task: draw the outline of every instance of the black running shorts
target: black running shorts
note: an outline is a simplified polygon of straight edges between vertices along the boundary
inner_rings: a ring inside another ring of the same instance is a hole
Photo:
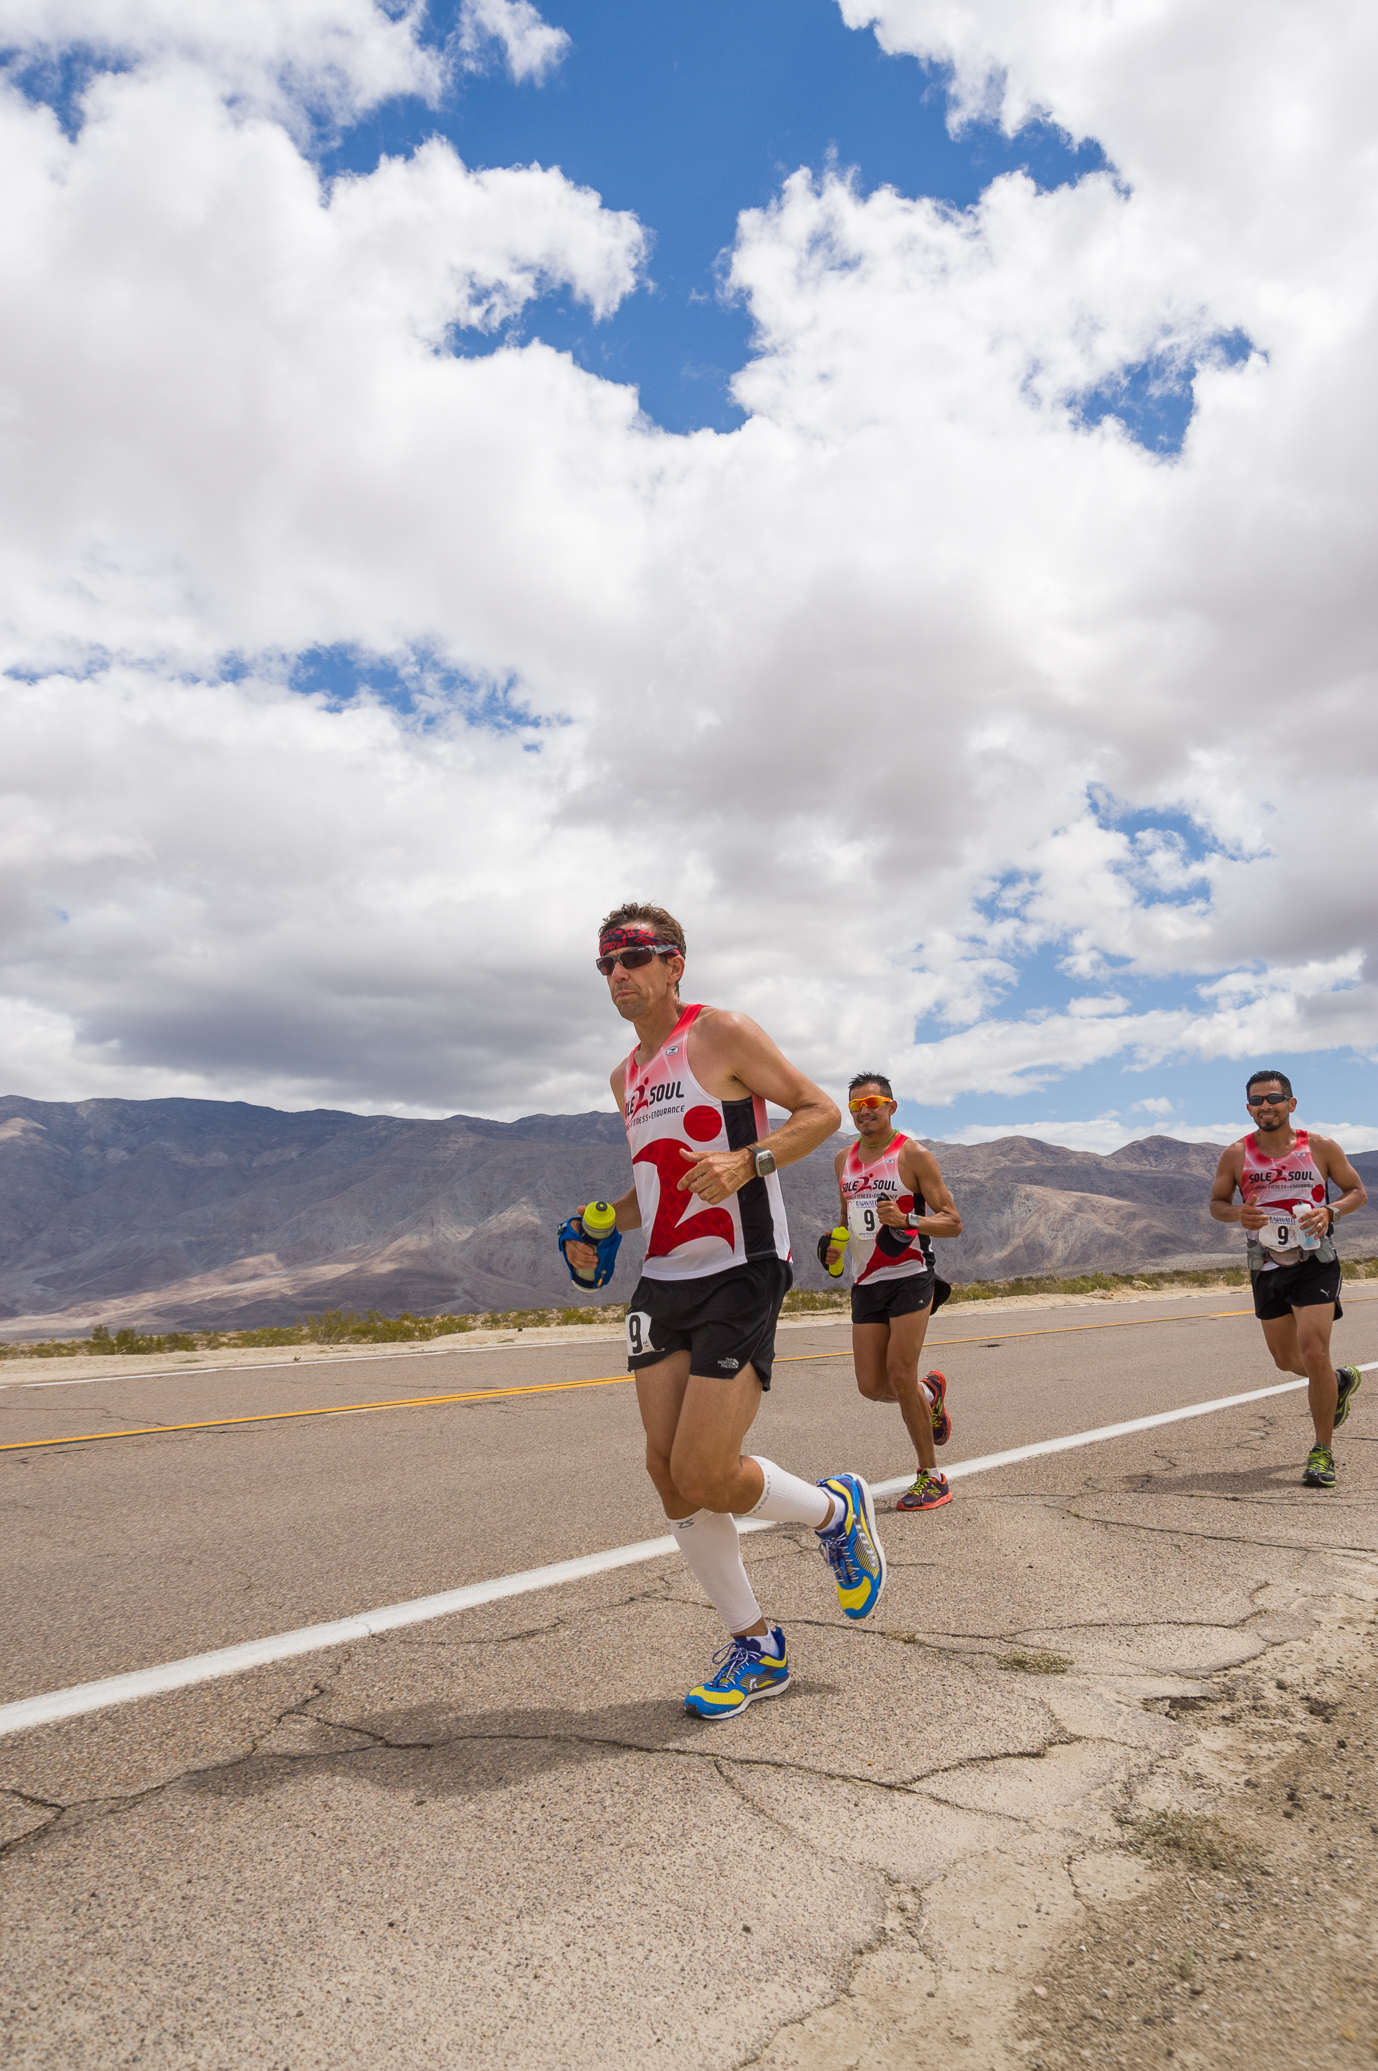
[[[784,1298],[794,1281],[790,1265],[776,1257],[749,1261],[716,1274],[676,1281],[641,1278],[629,1302],[626,1321],[628,1368],[634,1372],[654,1365],[671,1353],[688,1350],[692,1375],[732,1378],[749,1364],[753,1367],[764,1391],[770,1389],[777,1318]]]
[[[1343,1315],[1340,1299],[1342,1276],[1341,1261],[1335,1259],[1325,1264],[1306,1259],[1293,1265],[1263,1270],[1253,1275],[1253,1291],[1256,1316],[1261,1320],[1274,1320],[1285,1317],[1296,1309],[1333,1303],[1336,1321]]]
[[[854,1286],[851,1293],[852,1324],[889,1324],[892,1320],[928,1308],[934,1299],[935,1273],[930,1270],[922,1273],[911,1273],[897,1279]]]

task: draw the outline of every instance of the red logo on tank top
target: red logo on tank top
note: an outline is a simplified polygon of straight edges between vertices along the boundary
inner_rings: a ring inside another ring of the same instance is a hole
[[[698,1156],[689,1147],[669,1138],[661,1138],[648,1145],[633,1158],[633,1164],[649,1163],[657,1172],[659,1185],[655,1217],[645,1257],[667,1257],[679,1246],[699,1237],[720,1237],[733,1247],[736,1237],[731,1217],[723,1207],[709,1206],[694,1214],[688,1213],[697,1198],[691,1193],[679,1191],[679,1181],[690,1168],[689,1158]]]

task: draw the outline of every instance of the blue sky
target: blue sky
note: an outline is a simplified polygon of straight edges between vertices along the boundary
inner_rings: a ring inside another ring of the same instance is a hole
[[[484,73],[464,76],[451,102],[436,112],[413,100],[392,103],[321,154],[324,167],[369,171],[381,153],[404,153],[437,130],[475,167],[540,162],[597,191],[608,208],[633,210],[653,236],[649,283],[601,325],[567,298],[545,297],[511,328],[514,335],[539,336],[610,379],[637,383],[644,409],[668,430],[731,429],[743,418],[727,390],[730,377],[749,357],[750,315],[722,295],[718,259],[733,241],[739,211],[769,205],[785,176],[800,167],[854,166],[864,191],[888,183],[907,196],[929,195],[964,208],[1001,172],[1024,168],[1041,186],[1055,186],[1105,162],[1094,141],[1077,146],[1053,125],[1035,123],[1011,140],[987,122],[950,137],[940,69],[882,53],[872,36],[847,29],[833,0],[703,0],[688,9],[648,0],[572,0],[548,15],[573,39],[567,57],[543,83],[514,83],[496,55]],[[1165,395],[1149,436],[1176,432],[1181,406]],[[431,11],[432,35],[441,44],[452,31],[458,9],[440,5]]]

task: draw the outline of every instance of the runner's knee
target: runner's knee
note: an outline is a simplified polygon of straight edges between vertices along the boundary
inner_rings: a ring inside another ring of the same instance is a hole
[[[702,1509],[721,1511],[730,1509],[733,1484],[736,1477],[736,1463],[727,1471],[706,1462],[690,1460],[683,1462],[675,1461],[672,1472],[674,1487],[683,1499]]]
[[[663,1496],[680,1492],[676,1490],[669,1458],[657,1449],[648,1444],[646,1451],[646,1466],[647,1472],[657,1490]]]

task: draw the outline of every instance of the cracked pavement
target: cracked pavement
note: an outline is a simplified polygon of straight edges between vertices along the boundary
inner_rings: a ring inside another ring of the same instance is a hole
[[[1315,1812],[1310,1779],[1330,1706],[1368,1701],[1378,1583],[1378,1471],[1364,1390],[1338,1445],[1339,1490],[1303,1491],[1304,1398],[1291,1395],[962,1480],[942,1512],[882,1518],[891,1582],[873,1623],[847,1625],[808,1533],[784,1528],[742,1542],[763,1605],[787,1626],[795,1679],[786,1695],[723,1724],[688,1719],[679,1702],[720,1638],[688,1571],[668,1558],[0,1740],[0,1909],[6,2061],[26,2066],[648,2066],[892,2067],[954,2053],[974,2067],[1230,2061],[1256,1984],[1261,2020],[1286,1963],[1229,1970],[1241,2010],[1213,2027],[1183,1977],[1179,2017],[1131,2015],[1126,1948],[1181,1944],[1197,1859],[1144,1836],[1223,1831],[1240,1854],[1209,1874],[1213,1919],[1305,1848],[1373,1852],[1357,1772],[1312,1836],[1287,1788]],[[490,1405],[308,1421],[6,1457],[1,1519],[20,1606],[5,1661],[5,1699],[656,1533],[628,1391],[606,1389]],[[1139,1327],[1088,1333],[1086,1308],[944,1319],[956,1459],[1270,1383],[1257,1326],[1221,1298],[1146,1305]],[[248,1413],[268,1390],[292,1406],[400,1395],[418,1370],[133,1380],[0,1399],[5,1436],[197,1415]],[[905,1466],[898,1414],[855,1397],[842,1331],[791,1332],[756,1442],[803,1473],[854,1465],[879,1479]],[[426,1390],[616,1372],[602,1347],[512,1349],[475,1366],[427,1361]],[[1373,2062],[1372,2023],[1348,2015],[1318,2054],[1276,2062]],[[1369,1323],[1360,1299],[1336,1333],[1340,1356],[1365,1358]],[[1346,1924],[1351,1972],[1374,1954],[1364,1913]]]

